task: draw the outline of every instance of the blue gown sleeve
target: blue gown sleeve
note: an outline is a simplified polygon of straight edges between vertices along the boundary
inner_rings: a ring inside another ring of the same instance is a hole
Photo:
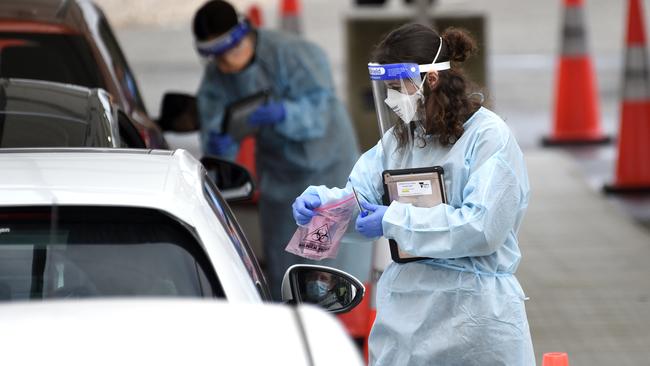
[[[223,92],[223,88],[219,87],[219,83],[208,75],[211,75],[207,72],[198,91],[197,98],[198,109],[201,126],[201,141],[202,151],[204,155],[208,155],[208,138],[210,131],[221,131],[227,101],[226,96]],[[238,150],[238,146],[235,142],[226,154],[220,156],[230,160],[234,160]]]
[[[330,118],[337,118],[336,114],[342,112],[337,108],[333,108],[335,96],[333,84],[326,56],[317,46],[307,43],[291,43],[284,46],[292,48],[281,51],[283,70],[279,75],[281,81],[284,85],[282,96],[286,112],[285,120],[275,127],[276,131],[288,139],[296,141],[301,141],[323,137],[327,128],[327,124]]]
[[[458,208],[444,203],[431,208],[420,208],[406,203],[392,202],[385,214],[382,222],[385,237],[396,240],[401,249],[417,256],[436,258],[454,258],[490,255],[505,243],[508,235],[516,235],[514,229],[518,214],[527,207],[527,177],[521,152],[511,135],[504,136],[486,136],[476,144],[471,159],[459,163],[469,164],[469,176],[462,192],[462,204]],[[456,176],[449,179],[461,179]]]

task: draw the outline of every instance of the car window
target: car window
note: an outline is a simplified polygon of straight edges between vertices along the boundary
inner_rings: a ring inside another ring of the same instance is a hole
[[[240,227],[225,200],[222,198],[212,180],[205,174],[203,179],[203,183],[205,196],[210,206],[230,237],[231,241],[242,260],[261,297],[266,300],[271,300],[270,293],[266,281],[252,250],[249,245]]]
[[[0,208],[0,299],[5,301],[76,297],[161,297],[224,297],[223,291],[215,273],[200,245],[190,230],[176,220],[158,211],[150,209],[115,207],[71,207],[63,206],[54,209],[47,207]]]
[[[110,55],[113,69],[120,84],[121,88],[131,103],[135,105],[146,114],[146,109],[143,102],[134,77],[132,72],[129,67],[125,57],[110,27],[103,17],[98,24],[99,30],[99,34]]]
[[[48,147],[112,147],[110,131],[99,127],[82,120],[53,115],[21,112],[0,112],[0,148]]]
[[[75,84],[91,88],[105,88],[97,62],[84,38],[78,35],[62,34],[13,33],[0,33],[0,77],[9,78],[25,78]]]

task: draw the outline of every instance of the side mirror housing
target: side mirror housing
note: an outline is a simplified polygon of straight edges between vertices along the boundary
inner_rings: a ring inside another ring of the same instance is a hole
[[[361,282],[353,276],[345,272],[331,267],[316,265],[293,265],[286,272],[282,284],[282,298],[285,303],[307,303],[314,304],[333,314],[337,314],[349,312],[361,302],[365,292],[365,288]]]
[[[191,132],[200,130],[200,126],[197,103],[196,97],[183,93],[165,93],[161,105],[160,115],[157,122],[163,131],[182,132]]]
[[[214,182],[224,199],[229,202],[247,200],[252,198],[254,190],[254,184],[250,174],[247,169],[240,165],[214,156],[205,156],[200,159],[209,176]]]

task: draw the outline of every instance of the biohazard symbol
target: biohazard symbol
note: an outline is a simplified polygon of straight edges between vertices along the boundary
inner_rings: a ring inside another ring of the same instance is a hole
[[[329,241],[329,235],[327,223],[317,229],[311,233],[309,235],[310,240],[315,241],[322,243],[330,242]]]
[[[329,228],[327,224],[322,225],[322,226],[311,232],[300,242],[299,246],[304,248],[318,252],[323,252],[328,250],[331,244],[329,233]]]

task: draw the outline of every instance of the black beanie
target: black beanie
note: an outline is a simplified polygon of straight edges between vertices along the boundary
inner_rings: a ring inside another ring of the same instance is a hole
[[[220,0],[211,0],[204,4],[196,13],[193,20],[193,30],[195,38],[200,41],[206,40],[224,34],[238,23],[238,15],[234,7],[228,2]]]

